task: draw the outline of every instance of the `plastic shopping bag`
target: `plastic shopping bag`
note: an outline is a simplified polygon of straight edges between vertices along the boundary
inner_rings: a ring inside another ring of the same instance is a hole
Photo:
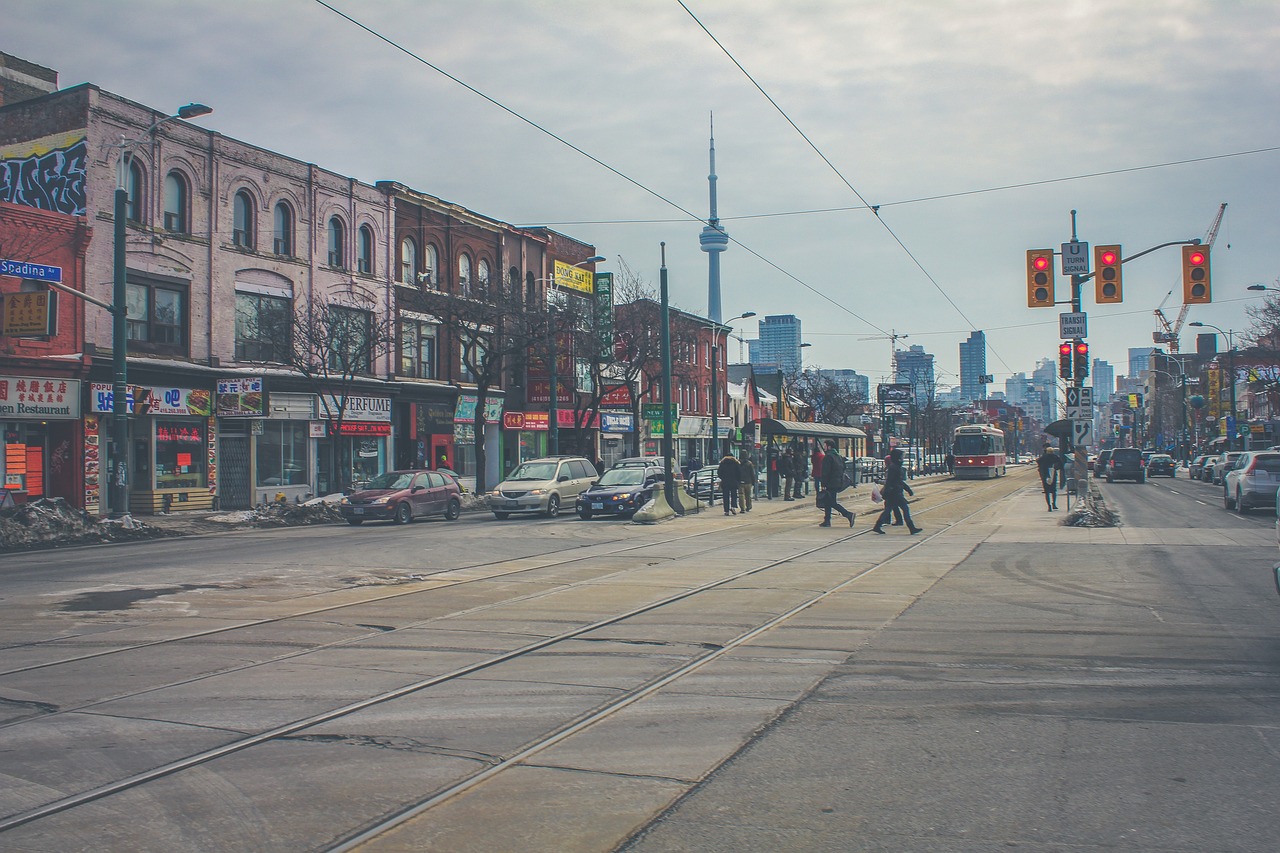
[[[873,485],[871,493],[871,498],[874,503],[881,503],[883,499],[880,489],[878,485]]]

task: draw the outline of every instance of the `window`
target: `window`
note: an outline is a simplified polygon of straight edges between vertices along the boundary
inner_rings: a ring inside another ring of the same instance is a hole
[[[207,485],[206,474],[208,451],[206,440],[206,424],[202,418],[183,418],[168,420],[157,420],[155,424],[154,458],[155,466],[155,489],[189,489],[202,488]]]
[[[251,197],[247,192],[242,190],[236,194],[233,200],[233,241],[235,246],[251,250],[255,248],[253,206]]]
[[[345,374],[368,373],[370,369],[370,344],[372,337],[372,314],[368,311],[340,306],[330,306],[328,310],[330,340],[329,353],[329,369]]]
[[[283,256],[290,257],[294,255],[293,240],[293,216],[292,211],[288,205],[282,201],[275,206],[274,213],[274,231],[273,250],[275,254]]]
[[[126,220],[135,223],[142,223],[142,204],[143,172],[141,165],[135,159],[131,159],[126,180]]]
[[[417,284],[416,278],[417,266],[417,252],[416,245],[412,238],[406,237],[401,241],[400,252],[400,281],[406,285],[413,286]]]
[[[264,420],[263,432],[256,437],[256,485],[263,487],[303,484],[308,482],[309,460],[308,454],[309,438],[309,424],[305,421],[275,420]]]
[[[489,298],[490,270],[487,260],[482,259],[477,262],[476,279],[478,284],[477,293],[481,298]]]
[[[328,266],[340,269],[345,269],[344,230],[342,221],[336,217],[329,219],[328,230]]]
[[[525,292],[525,303],[533,307],[537,302],[536,280],[532,271],[526,273]]]
[[[235,297],[235,358],[240,361],[287,363],[289,359],[291,340],[291,301],[288,297],[252,292],[237,291]]]
[[[471,295],[472,284],[471,275],[471,259],[467,254],[461,254],[458,260],[458,283],[457,292],[460,296],[467,297]]]
[[[433,287],[437,287],[439,282],[438,275],[439,266],[438,261],[439,256],[438,251],[433,244],[428,244],[424,247],[423,272],[426,277],[424,282]]]
[[[165,180],[164,189],[164,209],[163,224],[166,231],[183,234],[189,233],[187,213],[188,207],[188,186],[184,177],[178,172],[174,171],[169,173]]]
[[[475,365],[482,368],[486,359],[487,349],[482,340],[472,340],[468,341],[464,339],[459,345],[460,365],[459,373],[461,381],[468,382],[476,382],[476,376],[471,370],[469,365]]]
[[[509,270],[507,283],[508,291],[507,298],[516,306],[521,305],[522,296],[520,276],[517,268],[513,267]]]
[[[373,274],[373,264],[374,240],[373,231],[368,225],[360,226],[358,237],[357,271],[362,274],[369,275]]]
[[[185,353],[187,347],[186,324],[187,289],[182,287],[168,287],[157,283],[130,281],[126,284],[127,337],[130,344],[142,344],[142,350]]]
[[[435,377],[436,325],[425,321],[410,319],[402,319],[400,331],[400,375],[405,377],[430,379]]]

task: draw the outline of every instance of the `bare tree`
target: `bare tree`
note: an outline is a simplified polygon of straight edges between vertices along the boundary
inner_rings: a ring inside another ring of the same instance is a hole
[[[839,425],[846,425],[863,410],[866,402],[864,396],[855,391],[850,384],[842,382],[831,376],[823,374],[820,368],[811,367],[784,375],[784,387],[791,396],[801,401],[812,413],[815,422]]]

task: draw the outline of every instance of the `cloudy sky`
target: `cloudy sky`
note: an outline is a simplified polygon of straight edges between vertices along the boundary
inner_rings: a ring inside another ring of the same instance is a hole
[[[1222,201],[1229,204],[1213,253],[1213,305],[1192,307],[1188,319],[1243,330],[1254,282],[1280,287],[1280,8],[1275,0],[443,0],[325,0],[237,0],[0,0],[0,49],[57,70],[63,87],[87,82],[161,110],[198,100],[216,108],[200,125],[365,181],[394,180],[513,224],[543,224],[595,244],[616,271],[620,258],[656,285],[664,240],[673,302],[698,314],[707,310],[707,262],[697,238],[708,209],[708,121],[714,111],[720,216],[734,242],[722,260],[723,313],[794,314],[802,320],[806,366],[854,368],[878,381],[888,372],[891,333],[936,354],[941,384],[958,384],[958,344],[977,328],[988,334],[988,368],[998,383],[1056,353],[1058,310],[1025,307],[1025,251],[1069,241],[1073,208],[1083,242],[1122,244],[1126,256],[1164,242],[1204,237]],[[1084,290],[1092,351],[1127,372],[1127,348],[1151,346],[1157,305],[1173,320],[1182,304],[1176,246],[1126,264],[1123,305],[1094,306],[1091,285]],[[1192,350],[1197,329],[1186,328],[1182,349]],[[754,338],[755,319],[735,324]]]

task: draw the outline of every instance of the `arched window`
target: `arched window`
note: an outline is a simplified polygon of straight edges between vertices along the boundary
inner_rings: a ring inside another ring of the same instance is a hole
[[[416,245],[411,237],[406,237],[401,241],[400,250],[400,274],[399,279],[403,284],[416,287],[417,257]]]
[[[274,208],[274,232],[273,249],[275,254],[288,257],[293,256],[293,213],[287,203],[280,201]]]
[[[362,274],[369,275],[373,274],[373,252],[374,240],[372,228],[367,225],[361,225],[358,234],[358,244],[357,271]]]
[[[526,272],[525,291],[525,303],[529,306],[535,306],[537,303],[537,297],[536,280],[532,271]]]
[[[519,272],[516,267],[512,267],[509,271],[507,284],[508,298],[517,306],[522,302],[522,290]]]
[[[238,247],[246,249],[255,249],[255,234],[252,199],[247,191],[242,190],[236,194],[233,200],[233,242]]]
[[[471,296],[472,286],[471,259],[466,253],[459,255],[458,264],[458,280],[457,293],[462,296],[467,297]]]
[[[188,208],[188,186],[184,177],[179,172],[175,171],[167,175],[164,186],[164,209],[163,224],[166,231],[183,234],[189,233],[187,212]]]
[[[427,244],[424,248],[423,267],[424,283],[433,287],[438,286],[438,273],[439,269],[438,258],[438,252],[435,246],[431,244]]]
[[[130,161],[126,182],[126,220],[135,223],[142,223],[142,204],[143,172],[142,167],[135,159]]]
[[[345,269],[344,230],[342,221],[338,217],[334,217],[329,220],[328,227],[328,266],[340,269]]]
[[[481,258],[477,263],[476,280],[478,286],[477,291],[483,298],[488,298],[489,294],[490,274],[490,270],[488,262]]]

